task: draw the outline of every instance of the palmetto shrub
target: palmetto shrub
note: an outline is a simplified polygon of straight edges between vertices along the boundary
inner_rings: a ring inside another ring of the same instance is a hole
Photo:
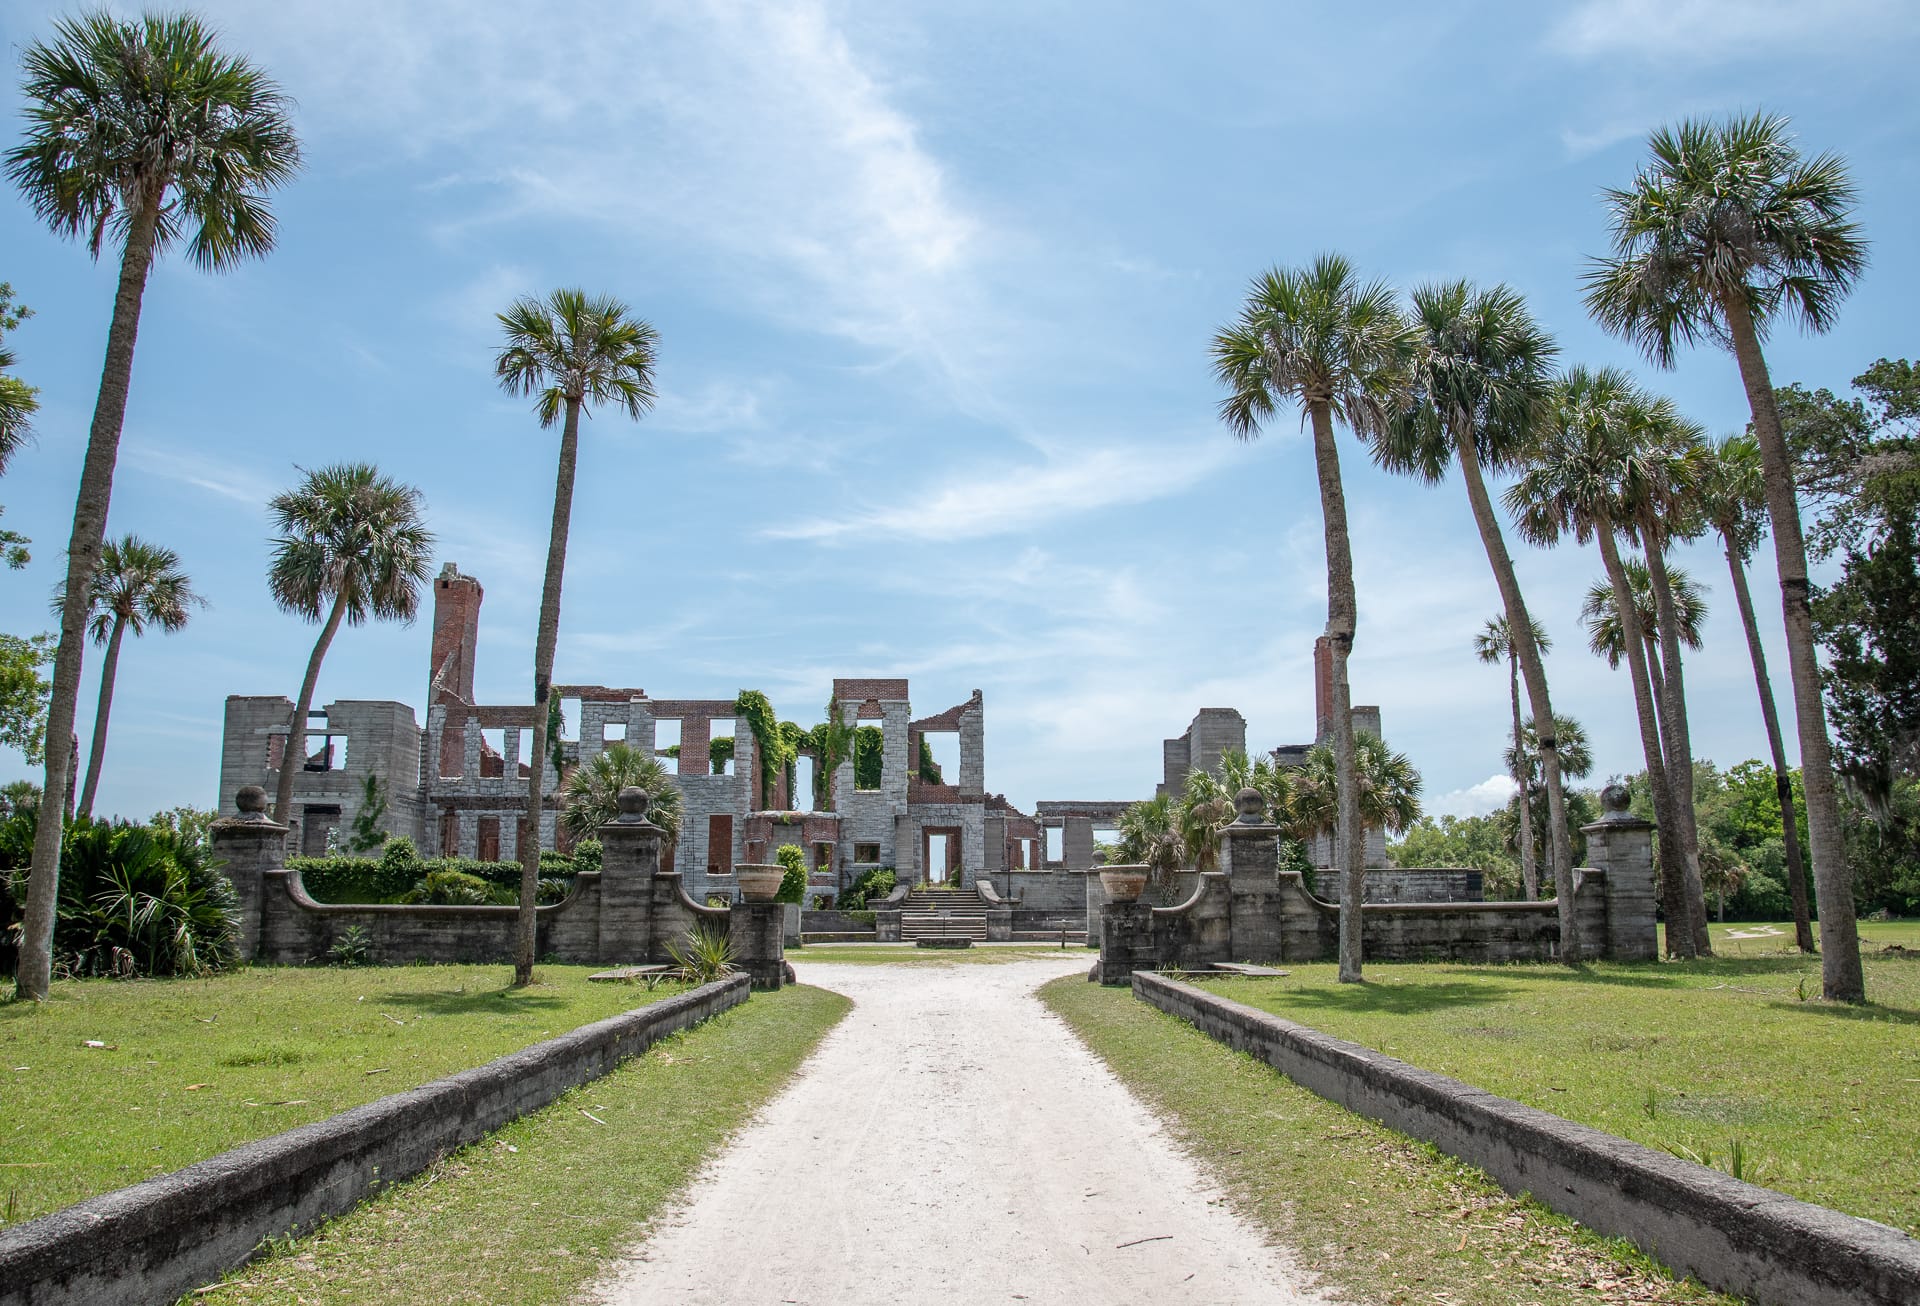
[[[201,848],[163,829],[81,818],[65,829],[53,946],[55,968],[71,975],[200,975],[223,968],[235,961],[238,939],[238,902],[230,883]],[[23,903],[38,809],[24,809],[0,823],[0,873],[7,881],[7,897]],[[9,916],[0,926],[17,938],[19,919]]]
[[[667,943],[667,950],[681,978],[696,985],[708,983],[734,973],[732,944],[726,935],[701,928],[689,930],[682,941]]]

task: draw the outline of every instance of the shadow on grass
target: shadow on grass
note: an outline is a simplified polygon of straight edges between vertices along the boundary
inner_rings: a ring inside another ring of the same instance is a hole
[[[1417,1015],[1443,1010],[1502,1002],[1511,992],[1510,986],[1491,982],[1365,983],[1278,989],[1261,986],[1261,980],[1245,981],[1209,981],[1202,985],[1236,1001],[1261,993],[1265,1001],[1248,1003],[1283,1014],[1288,1010],[1310,1010]]]
[[[410,1009],[421,1013],[438,1015],[507,1014],[530,1010],[549,1010],[567,1006],[567,1000],[559,995],[504,989],[463,992],[443,991],[396,992],[383,995],[378,999],[379,1004]]]
[[[1920,1025],[1920,1012],[1913,1009],[1889,1006],[1870,1002],[1857,1006],[1837,1002],[1813,1001],[1802,1002],[1781,1000],[1768,1003],[1770,1009],[1830,1019]]]

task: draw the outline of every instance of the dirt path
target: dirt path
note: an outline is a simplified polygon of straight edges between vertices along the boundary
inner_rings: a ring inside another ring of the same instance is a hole
[[[599,1289],[605,1302],[842,1306],[849,1303],[1310,1303],[1319,1299],[1297,1285],[1303,1277],[1236,1216],[1145,1110],[1033,993],[1056,975],[1085,971],[1087,953],[1065,959],[951,967],[797,964],[801,980],[850,995],[857,1006],[805,1065],[796,1079],[695,1183],[684,1203]]]

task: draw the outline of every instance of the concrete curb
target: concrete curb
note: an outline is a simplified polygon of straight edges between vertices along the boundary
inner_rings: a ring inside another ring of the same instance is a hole
[[[1719,1290],[1746,1296],[1766,1306],[1907,1306],[1920,1301],[1920,1242],[1893,1228],[1791,1198],[1587,1126],[1580,1125],[1154,973],[1137,970],[1131,979],[1135,997],[1187,1021],[1225,1045],[1254,1056],[1321,1096],[1479,1167],[1510,1192],[1523,1193],[1605,1235],[1627,1239],[1672,1268]]]
[[[323,1220],[347,1211],[378,1188],[407,1179],[448,1153],[618,1067],[666,1035],[691,1027],[748,999],[748,978],[740,974],[590,1025],[475,1068],[246,1145],[161,1177],[104,1194],[0,1233],[0,1306],[72,1306],[106,1302],[162,1306],[251,1259],[265,1239],[312,1229]]]

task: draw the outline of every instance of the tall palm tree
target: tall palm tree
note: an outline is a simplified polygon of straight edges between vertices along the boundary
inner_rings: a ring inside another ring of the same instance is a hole
[[[144,292],[156,256],[184,238],[189,257],[204,270],[223,270],[272,249],[276,224],[266,196],[297,173],[300,154],[285,98],[272,80],[250,62],[217,48],[212,31],[194,14],[158,12],[123,20],[102,9],[54,22],[54,40],[29,42],[22,53],[25,138],[5,155],[7,172],[39,216],[60,236],[83,238],[96,260],[111,245],[119,250],[120,272],[102,373],[76,500],[48,719],[44,793],[68,793],[75,751],[72,732],[81,673],[89,583],[99,564]],[[20,995],[42,1001],[48,990],[63,822],[55,818],[38,824],[18,963]]]
[[[1172,795],[1161,794],[1152,799],[1131,804],[1122,814],[1118,824],[1116,855],[1121,864],[1145,865],[1157,894],[1165,898],[1184,862],[1184,845]]]
[[[1794,147],[1785,117],[1759,113],[1718,122],[1691,120],[1652,133],[1649,160],[1627,188],[1608,191],[1613,250],[1587,273],[1587,307],[1602,327],[1634,343],[1659,366],[1672,367],[1679,348],[1703,338],[1732,350],[1742,376],[1762,463],[1792,676],[1823,958],[1823,993],[1829,1000],[1865,1001],[1856,919],[1815,649],[1806,556],[1790,458],[1761,342],[1777,315],[1785,314],[1808,331],[1825,332],[1867,261],[1867,245],[1851,214],[1857,197],[1842,157],[1826,152],[1807,159]]]
[[[666,833],[663,865],[681,831],[685,797],[662,762],[623,742],[614,742],[570,773],[563,784],[561,825],[577,840],[593,837],[600,826],[613,820],[618,814],[618,795],[623,788],[639,787],[650,797],[647,819]]]
[[[1575,366],[1555,384],[1550,420],[1543,426],[1521,478],[1506,491],[1505,500],[1523,535],[1537,545],[1550,546],[1567,534],[1597,544],[1616,597],[1658,827],[1663,878],[1668,891],[1669,949],[1691,957],[1697,950],[1687,898],[1685,863],[1669,786],[1642,633],[1618,547],[1617,532],[1630,528],[1644,475],[1633,414],[1642,398],[1624,371]],[[1580,955],[1562,939],[1566,955]]]
[[[1394,834],[1403,833],[1421,817],[1420,795],[1424,781],[1405,754],[1392,752],[1379,737],[1363,730],[1356,733],[1356,798],[1363,830],[1383,829]],[[1291,769],[1291,802],[1283,820],[1290,836],[1308,841],[1334,833],[1337,826],[1341,781],[1333,751],[1322,743],[1309,749],[1303,762]],[[1364,901],[1364,879],[1357,899],[1349,880],[1348,901]]]
[[[1589,650],[1606,660],[1610,668],[1617,669],[1625,655],[1622,626],[1611,578],[1603,577],[1589,586],[1580,613],[1589,637]],[[1637,556],[1623,555],[1622,562],[1654,681],[1663,679],[1659,639],[1661,622],[1652,591],[1652,581],[1646,564]],[[1671,564],[1667,570],[1680,642],[1694,651],[1702,647],[1702,632],[1708,611],[1703,591],[1685,568]]]
[[[1188,774],[1182,791],[1172,810],[1174,829],[1179,839],[1182,864],[1200,872],[1217,871],[1219,863],[1219,831],[1236,817],[1235,790],[1229,789],[1215,773],[1196,769]]]
[[[1475,655],[1483,662],[1491,664],[1505,660],[1508,664],[1513,735],[1509,756],[1511,760],[1510,770],[1521,798],[1518,818],[1523,890],[1528,901],[1538,898],[1539,880],[1531,824],[1531,802],[1526,799],[1530,781],[1522,766],[1523,719],[1520,698],[1520,664],[1519,641],[1513,639],[1507,616],[1489,619],[1473,640]],[[1551,640],[1538,622],[1529,617],[1531,642],[1538,655],[1551,649]],[[1557,808],[1552,799],[1553,785],[1548,783],[1549,811],[1560,811],[1559,824],[1565,826],[1563,795]],[[1561,768],[1556,756],[1553,775],[1558,778]]]
[[[534,660],[533,758],[544,759],[564,570],[577,460],[579,420],[584,407],[611,403],[635,421],[653,405],[657,331],[617,300],[566,287],[539,299],[523,296],[497,317],[507,338],[494,363],[499,383],[508,393],[533,396],[542,428],[561,425],[555,493]],[[530,835],[520,850],[522,873],[513,983],[517,987],[531,983],[534,957],[544,765],[530,767],[527,824]]]
[[[277,494],[268,504],[277,532],[268,572],[269,589],[278,607],[323,626],[311,653],[290,721],[277,780],[274,819],[284,823],[291,819],[293,781],[304,765],[307,724],[322,663],[342,623],[359,626],[372,619],[412,622],[418,610],[419,587],[430,578],[434,537],[421,520],[422,500],[419,490],[382,475],[373,464],[338,464],[307,472],[299,487]]]
[[[1784,856],[1795,923],[1796,944],[1803,953],[1815,950],[1791,780],[1785,757],[1782,734],[1746,576],[1746,563],[1758,543],[1764,524],[1765,482],[1758,442],[1748,435],[1739,433],[1698,451],[1695,481],[1703,511],[1722,538],[1752,665],[1773,767],[1782,819]]]
[[[1299,404],[1311,429],[1323,514],[1328,585],[1328,637],[1332,656],[1330,729],[1340,784],[1335,846],[1348,889],[1340,922],[1339,980],[1359,983],[1362,965],[1361,903],[1364,896],[1364,840],[1359,811],[1348,665],[1358,625],[1351,550],[1334,428],[1336,419],[1364,441],[1380,442],[1409,395],[1417,339],[1384,281],[1362,282],[1344,257],[1324,254],[1305,268],[1272,269],[1254,282],[1238,320],[1217,333],[1212,346],[1215,374],[1230,392],[1220,405],[1221,416],[1237,437],[1251,441],[1283,405]]]
[[[1523,725],[1517,746],[1509,749],[1505,758],[1509,768],[1522,778],[1522,789],[1516,800],[1516,826],[1545,825],[1550,815],[1541,809],[1542,785],[1534,779],[1540,772],[1540,755],[1537,730],[1530,717]],[[1553,734],[1556,740],[1564,775],[1570,780],[1580,780],[1592,771],[1592,756],[1584,728],[1577,719],[1563,714],[1556,717]],[[1569,842],[1574,821],[1568,818]],[[1524,832],[1516,829],[1516,836]]]
[[[16,364],[16,356],[5,344],[5,336],[17,329],[20,323],[33,315],[31,309],[15,301],[12,285],[0,281],[0,473],[4,473],[12,457],[27,440],[31,432],[30,419],[38,407],[38,390],[9,373]]]
[[[1550,388],[1557,347],[1528,311],[1522,296],[1504,285],[1482,290],[1462,280],[1421,286],[1412,293],[1413,318],[1421,337],[1414,402],[1402,412],[1380,454],[1383,466],[1437,483],[1456,462],[1500,593],[1514,658],[1527,688],[1530,708],[1536,719],[1555,721],[1540,649],[1486,483],[1483,469],[1512,470],[1527,449]],[[1544,742],[1544,776],[1551,813],[1550,864],[1559,902],[1563,938],[1578,930],[1572,903],[1572,856],[1557,743],[1550,735]],[[1534,874],[1526,875],[1530,895],[1537,884]]]
[[[150,624],[169,634],[185,628],[192,608],[206,603],[193,589],[176,553],[130,534],[117,541],[106,541],[90,588],[88,604],[89,631],[95,644],[106,648],[101,671],[99,695],[88,763],[77,807],[77,817],[90,818],[102,768],[118,660],[124,635],[130,632],[138,639]],[[56,594],[56,607],[64,606],[64,595]]]

